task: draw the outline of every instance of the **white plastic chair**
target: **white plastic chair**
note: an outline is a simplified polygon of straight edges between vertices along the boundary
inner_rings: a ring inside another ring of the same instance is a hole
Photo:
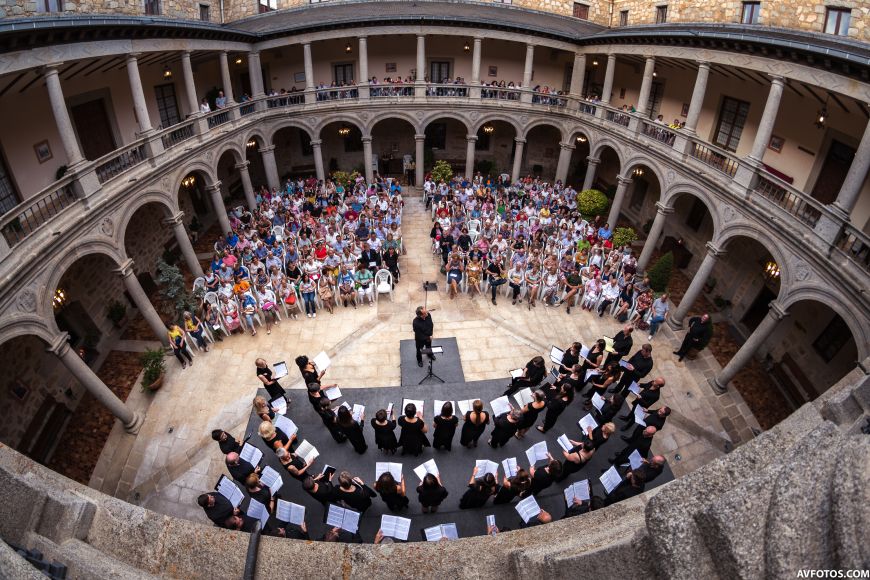
[[[391,302],[394,302],[393,293],[393,278],[391,272],[385,269],[382,269],[377,271],[374,278],[375,290],[375,299],[378,301],[380,294],[389,294]]]

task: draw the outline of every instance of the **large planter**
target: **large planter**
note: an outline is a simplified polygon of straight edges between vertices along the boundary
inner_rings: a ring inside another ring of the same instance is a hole
[[[150,385],[146,387],[146,389],[153,392],[159,390],[162,386],[165,377],[165,373],[161,373]]]

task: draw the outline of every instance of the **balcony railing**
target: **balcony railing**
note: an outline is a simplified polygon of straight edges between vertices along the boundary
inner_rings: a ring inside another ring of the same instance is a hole
[[[581,113],[586,115],[595,116],[597,111],[596,105],[585,102],[580,102],[579,109]]]
[[[870,271],[870,238],[859,230],[848,224],[847,224],[834,244],[853,261],[863,266],[865,270]]]
[[[359,96],[358,88],[355,86],[349,86],[345,87],[333,87],[322,89],[317,89],[316,94],[316,102],[351,99],[357,99]]]
[[[122,150],[111,153],[97,160],[95,170],[98,179],[101,184],[137,165],[145,161],[147,157],[144,144],[140,143]]]
[[[38,195],[23,202],[5,214],[0,222],[0,231],[10,248],[14,246],[27,237],[33,232],[76,201],[73,185],[74,176],[70,175],[53,184]]]
[[[375,98],[404,97],[414,97],[414,85],[406,84],[396,84],[394,85],[373,85],[370,89],[370,97]]]
[[[469,93],[469,88],[467,85],[459,84],[443,84],[433,85],[427,85],[426,94],[427,96],[438,97],[452,97],[467,98]]]
[[[630,115],[616,111],[608,110],[606,112],[605,119],[610,122],[625,127],[629,126],[630,119]]]
[[[165,130],[163,135],[161,137],[164,149],[169,149],[180,143],[189,139],[195,135],[194,126],[193,122],[188,122],[179,126],[175,126]]]
[[[267,107],[270,109],[289,106],[300,105],[305,103],[304,93],[300,92],[296,92],[292,93],[287,93],[276,96],[270,97],[266,100]]]
[[[502,100],[519,101],[520,97],[519,98],[520,91],[516,88],[505,88],[481,87],[481,99],[493,99]]]
[[[531,102],[535,104],[558,107],[564,107],[567,105],[568,99],[567,95],[561,95],[546,93],[533,92]]]
[[[246,102],[239,105],[239,112],[240,116],[246,116],[255,112],[256,110],[256,102]]]
[[[208,115],[207,119],[209,130],[217,126],[221,125],[230,121],[231,119],[230,111],[226,110],[222,110]]]
[[[774,177],[766,174],[759,174],[754,190],[755,193],[770,201],[801,221],[811,227],[815,226],[824,211],[822,205],[806,195],[796,190]]]
[[[676,133],[662,125],[642,120],[641,129],[642,134],[646,136],[662,143],[669,147],[673,147],[676,137]]]
[[[708,166],[713,168],[729,177],[734,177],[740,164],[739,160],[721,150],[714,149],[713,147],[693,141],[689,153],[691,157],[696,159]]]

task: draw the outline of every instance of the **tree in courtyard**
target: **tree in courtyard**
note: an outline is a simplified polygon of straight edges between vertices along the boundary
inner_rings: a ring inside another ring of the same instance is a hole
[[[593,220],[595,216],[603,214],[607,209],[610,202],[605,194],[598,190],[591,189],[581,191],[577,195],[577,205],[578,209],[584,218]]]
[[[436,184],[442,181],[447,182],[452,178],[453,174],[452,168],[450,164],[443,160],[438,160],[435,164],[431,172],[432,179]]]
[[[669,284],[672,273],[673,265],[673,253],[669,252],[661,256],[647,273],[650,279],[650,287],[657,292],[665,292]]]

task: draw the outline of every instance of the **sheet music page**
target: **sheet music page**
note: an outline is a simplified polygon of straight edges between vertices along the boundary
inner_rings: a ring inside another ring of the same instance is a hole
[[[261,482],[268,487],[269,487],[273,496],[282,487],[283,481],[279,473],[269,466],[265,466],[260,476]]]
[[[278,415],[274,418],[273,425],[289,438],[298,432],[298,428],[292,420],[283,415]]]
[[[321,351],[312,361],[317,370],[318,373],[322,373],[324,371],[328,369],[331,364],[331,360],[325,351]]]
[[[240,453],[240,458],[248,462],[255,467],[258,465],[263,455],[262,451],[248,443],[245,442]]]
[[[278,397],[268,402],[269,404],[276,412],[280,416],[286,415],[287,410],[287,405],[285,397]]]
[[[599,479],[607,494],[611,493],[621,482],[622,478],[618,472],[616,466],[611,466]]]
[[[424,532],[426,540],[431,542],[438,541],[442,538],[441,525],[424,529]]]
[[[554,364],[561,365],[565,352],[555,346],[552,346],[550,351],[549,358]]]
[[[628,361],[622,360],[619,361],[619,366],[626,369],[628,368]]]
[[[491,526],[495,526],[495,516],[493,515],[487,515],[486,518],[486,524],[488,528]]]
[[[502,461],[502,465],[506,474],[508,478],[515,476],[518,470],[518,466],[517,461],[515,457],[507,458]]]
[[[380,530],[383,536],[394,537],[395,535],[395,516],[384,514],[381,519]]]
[[[583,433],[587,433],[587,428],[595,429],[599,426],[591,414],[588,414],[579,420],[578,424],[579,424]]]
[[[575,496],[582,501],[589,501],[591,497],[590,491],[590,487],[588,479],[584,479],[573,484]]]
[[[643,463],[643,459],[638,450],[636,448],[628,457],[631,469],[634,470],[638,469]]]
[[[345,509],[343,516],[343,522],[341,527],[347,531],[353,533],[357,533],[359,525],[360,513],[350,509]]]
[[[279,498],[276,502],[276,519],[283,522],[290,522],[292,513],[291,502],[286,501]]]
[[[228,500],[234,508],[238,507],[244,498],[244,494],[230,478],[222,475],[218,482],[217,488],[216,490]]]
[[[470,399],[466,400],[461,400],[457,402],[460,413],[463,417],[470,411],[472,410],[473,403],[475,399]]]
[[[288,375],[288,369],[287,365],[285,361],[282,361],[274,363],[273,368],[273,379],[277,380],[284,377]]]
[[[478,470],[475,479],[482,479],[488,473],[493,473],[493,475],[497,477],[498,464],[487,459],[479,459],[475,461],[475,466]]]
[[[262,528],[265,528],[269,518],[269,514],[265,506],[257,500],[252,498],[249,502],[247,510],[247,515],[260,520]]]
[[[556,440],[565,452],[571,452],[573,446],[567,436],[567,434],[563,434]]]
[[[318,457],[319,453],[317,449],[311,444],[306,440],[304,440],[297,449],[296,454],[304,458],[306,462],[312,461]]]
[[[530,519],[538,515],[542,511],[534,496],[529,496],[516,504],[515,508],[518,513],[525,523],[529,523]]]
[[[442,524],[442,535],[450,540],[455,540],[459,538],[457,528],[455,523],[450,523],[446,524]]]
[[[596,369],[591,369],[586,372],[586,374],[584,379],[586,383],[587,382],[592,378],[590,377],[596,376],[600,374],[600,371]]]
[[[505,413],[510,412],[511,408],[508,398],[506,396],[502,396],[490,402],[491,407],[493,411],[493,415],[497,417]]]
[[[513,395],[513,397],[517,402],[519,407],[523,407],[527,404],[532,402],[532,392],[530,388],[524,388]]]
[[[290,518],[289,523],[301,526],[305,520],[305,512],[306,508],[302,505],[290,502]]]
[[[458,407],[456,401],[443,401],[435,399],[433,406],[434,410],[433,417],[440,415],[444,403],[449,402],[451,403],[455,414]]]
[[[386,408],[387,420],[389,420],[391,415],[393,411],[394,405],[391,401]]]
[[[645,417],[646,413],[642,407],[639,404],[634,411],[634,419],[637,424],[641,426],[646,427]]]
[[[343,522],[343,518],[345,509],[340,507],[333,504],[329,504],[326,520],[326,525],[330,527],[342,527]]]
[[[339,387],[335,386],[336,387],[331,387],[323,390],[323,394],[327,396],[331,402],[332,401],[342,397],[342,394]]]
[[[403,399],[402,407],[400,413],[404,414],[404,410],[407,406],[407,404],[412,403],[415,405],[417,411],[421,413],[421,415],[425,415],[424,410],[424,401],[420,400],[407,399]]]
[[[365,406],[360,404],[354,404],[352,410],[352,416],[353,420],[357,422],[361,421],[362,416],[365,410]]]
[[[590,350],[590,348],[585,346],[581,344],[581,348],[579,354],[581,358],[587,358]]]
[[[629,387],[629,391],[634,394],[638,396],[640,395],[641,391],[639,384],[635,381],[633,381]]]
[[[592,397],[591,401],[594,406],[600,413],[606,401],[599,393],[595,392]]]
[[[523,376],[524,370],[525,369],[520,368],[518,369],[514,369],[509,371],[511,378],[518,378]]]
[[[383,534],[403,541],[407,541],[411,524],[411,519],[389,515],[382,515],[381,530]]]
[[[434,459],[430,459],[423,464],[427,472],[427,473],[431,473],[437,476],[441,475]]]

